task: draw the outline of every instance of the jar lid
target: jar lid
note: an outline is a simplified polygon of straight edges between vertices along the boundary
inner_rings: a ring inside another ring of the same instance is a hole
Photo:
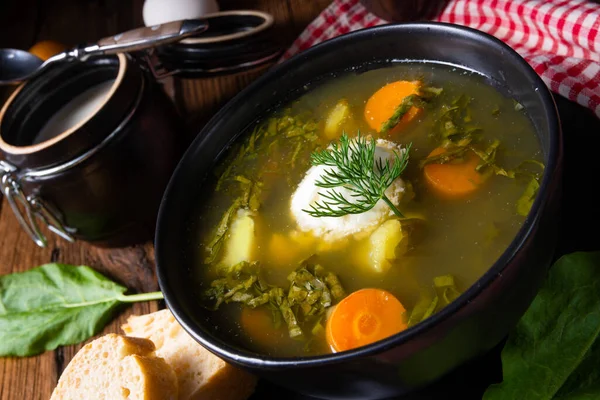
[[[105,141],[108,135],[121,125],[139,101],[144,83],[142,71],[134,66],[135,60],[128,55],[123,53],[115,56],[95,56],[78,63],[62,63],[49,66],[45,72],[19,86],[0,109],[0,158],[8,162],[23,171],[29,171],[35,174],[68,164]],[[84,108],[78,109],[74,104],[80,100]],[[99,85],[104,87],[98,91],[93,90]],[[45,130],[48,124],[52,125],[49,131]],[[66,117],[73,114],[72,120]]]
[[[208,21],[208,29],[196,35],[172,44],[156,47],[155,52],[158,63],[154,70],[164,70],[169,75],[175,75],[186,78],[195,78],[233,73],[255,68],[267,64],[275,62],[281,53],[281,47],[273,40],[272,30],[274,19],[270,14],[254,10],[235,10],[212,13],[202,17]]]

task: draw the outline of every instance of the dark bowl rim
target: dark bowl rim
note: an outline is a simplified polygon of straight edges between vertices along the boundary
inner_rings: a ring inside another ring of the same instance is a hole
[[[308,49],[273,67],[241,91],[217,112],[201,130],[184,155],[175,170],[163,196],[158,216],[155,240],[155,250],[158,281],[168,307],[176,319],[191,336],[204,347],[215,354],[239,365],[254,369],[295,368],[330,365],[361,357],[370,356],[384,352],[410,340],[438,325],[474,299],[499,276],[510,262],[518,253],[530,236],[540,217],[550,194],[549,190],[560,165],[561,152],[560,147],[562,139],[558,111],[551,93],[539,75],[516,51],[496,37],[476,29],[454,24],[439,22],[411,22],[407,23],[394,23],[361,29],[327,40]],[[166,272],[162,262],[162,245],[163,229],[167,199],[173,190],[175,176],[180,175],[183,162],[191,151],[202,146],[204,139],[202,133],[210,131],[218,121],[224,118],[234,109],[236,104],[250,96],[260,89],[262,83],[273,78],[310,60],[312,55],[333,50],[356,37],[390,31],[409,30],[415,34],[427,33],[432,30],[449,35],[468,36],[469,40],[502,48],[511,62],[518,66],[532,83],[532,87],[538,88],[546,119],[549,125],[549,146],[544,174],[538,193],[530,212],[523,224],[507,248],[481,277],[450,304],[424,321],[393,336],[369,345],[352,350],[330,354],[301,357],[273,357],[243,350],[227,344],[220,345],[208,335],[196,330],[194,321],[183,310],[172,287],[169,286]]]

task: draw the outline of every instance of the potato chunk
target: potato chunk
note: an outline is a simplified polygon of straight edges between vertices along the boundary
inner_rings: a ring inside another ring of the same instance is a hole
[[[425,220],[420,218],[408,218],[403,220],[392,219],[388,220],[379,226],[370,236],[368,240],[367,264],[374,272],[381,273],[386,272],[391,266],[392,261],[404,255],[413,249],[418,243],[422,241],[425,235]]]
[[[352,118],[350,108],[348,102],[344,99],[340,99],[329,113],[325,122],[324,132],[326,139],[332,140],[337,138],[341,135],[343,124]]]
[[[371,269],[378,273],[386,272],[391,266],[390,260],[396,259],[396,248],[402,240],[404,235],[402,229],[400,220],[392,219],[385,222],[374,231],[368,239],[369,243],[368,259]]]
[[[243,261],[251,262],[253,250],[255,234],[255,226],[251,211],[246,209],[239,209],[231,224],[228,236],[225,243],[225,254],[221,264],[226,267],[230,267]]]

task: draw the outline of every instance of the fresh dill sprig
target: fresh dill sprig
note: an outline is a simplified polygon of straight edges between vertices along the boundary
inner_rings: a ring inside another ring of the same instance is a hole
[[[358,134],[356,139],[350,140],[344,131],[338,143],[333,143],[330,148],[312,153],[311,160],[313,166],[321,165],[335,168],[326,169],[315,185],[322,188],[331,189],[319,193],[323,200],[310,205],[310,210],[302,210],[314,217],[339,217],[350,214],[359,214],[368,211],[374,207],[379,200],[383,199],[397,217],[404,218],[402,214],[386,195],[385,191],[404,172],[409,160],[410,143],[400,156],[395,150],[393,160],[379,158],[375,159],[376,142],[372,137],[370,141]],[[349,199],[333,188],[343,187],[350,192]]]

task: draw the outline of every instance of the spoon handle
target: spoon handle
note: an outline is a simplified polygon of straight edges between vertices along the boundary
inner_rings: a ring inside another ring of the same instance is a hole
[[[208,29],[208,24],[205,20],[200,19],[196,20],[188,20],[176,21],[149,27],[138,28],[99,40],[95,45],[84,47],[82,56],[87,56],[103,54],[112,54],[124,52],[136,51],[175,42],[192,35],[199,33]]]

